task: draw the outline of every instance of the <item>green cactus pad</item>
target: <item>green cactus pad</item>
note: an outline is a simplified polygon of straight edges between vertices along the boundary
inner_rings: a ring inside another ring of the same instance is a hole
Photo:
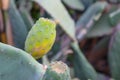
[[[42,76],[43,76],[45,71],[42,65],[37,62],[32,56],[25,52],[17,48],[1,43],[0,44],[0,80],[42,80]]]

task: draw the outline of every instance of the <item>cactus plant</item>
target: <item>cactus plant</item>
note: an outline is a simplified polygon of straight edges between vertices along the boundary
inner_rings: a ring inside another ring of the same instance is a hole
[[[6,44],[0,43],[0,80],[70,80],[70,77],[69,70],[66,64],[65,64],[61,62],[57,62],[53,63],[47,67],[42,66],[44,65],[38,63],[31,55],[26,52],[22,50]],[[32,28],[28,35],[28,36],[26,40],[25,49],[31,52],[33,51],[33,54],[32,54],[34,57],[42,57],[45,53],[49,51],[52,46],[54,42],[56,33],[55,28],[55,24],[54,22],[47,19],[41,18],[37,21],[37,22]],[[34,42],[35,46],[32,45],[30,44]],[[42,50],[40,49],[44,50],[45,51],[40,51]],[[36,55],[34,56],[34,54],[37,54],[37,56]],[[47,32],[46,34],[44,33]],[[40,50],[38,50],[39,48]]]
[[[67,65],[62,62],[55,62],[50,65],[47,69],[41,64],[40,64],[29,54],[24,51],[19,49],[6,44],[0,43],[0,80],[70,80],[70,76],[68,67],[67,66]]]
[[[120,64],[118,63],[119,59],[119,35],[120,25],[115,26],[120,23],[120,11],[119,0],[80,0],[23,0],[0,0],[0,41],[4,43],[0,43],[0,80],[57,80],[70,80],[69,69],[64,63],[60,62],[55,62],[49,65],[51,61],[56,60],[61,60],[65,62],[69,65],[72,70],[71,73],[71,77],[76,80],[87,80],[89,79],[94,80],[98,80],[98,78],[104,80],[112,78],[116,80],[120,80],[119,73],[120,75],[119,67],[120,69]],[[38,20],[34,27],[33,25],[39,17],[53,18],[58,25],[57,29],[57,38],[54,47],[50,50],[55,40],[55,36],[50,37],[50,32],[56,30],[51,30],[52,25],[48,24],[42,20]],[[49,54],[45,55],[42,59],[37,59],[42,57],[44,54],[48,53],[49,50]],[[99,71],[102,75],[107,74],[104,76],[99,76]],[[5,44],[10,44],[16,47],[9,46]],[[48,47],[48,43],[52,43],[52,45]],[[25,49],[26,52],[17,48]],[[46,26],[49,26],[49,30],[46,29]],[[47,33],[49,38],[45,38]],[[40,62],[38,63],[34,58],[35,58]],[[110,40],[110,46],[109,43],[108,36]],[[46,24],[43,26],[44,22]],[[42,65],[40,63],[42,60]],[[30,31],[28,35],[29,29]],[[40,31],[43,30],[43,32]],[[25,41],[26,38],[26,43]]]

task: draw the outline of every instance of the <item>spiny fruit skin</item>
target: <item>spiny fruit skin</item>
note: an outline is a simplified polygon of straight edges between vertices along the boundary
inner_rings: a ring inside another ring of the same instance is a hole
[[[56,25],[55,22],[52,21],[44,18],[40,18],[35,24],[29,32],[25,42],[25,50],[29,53],[35,58],[37,59],[40,58],[50,50],[55,40],[56,35],[56,31],[55,29]]]

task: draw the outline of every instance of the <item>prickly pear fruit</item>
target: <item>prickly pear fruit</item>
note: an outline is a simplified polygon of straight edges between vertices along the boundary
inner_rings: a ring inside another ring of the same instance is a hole
[[[35,58],[37,59],[40,58],[50,50],[55,40],[56,34],[55,26],[56,26],[55,22],[48,19],[42,18],[40,18],[35,24],[32,28],[28,34],[27,38],[25,42],[25,50],[29,53]]]

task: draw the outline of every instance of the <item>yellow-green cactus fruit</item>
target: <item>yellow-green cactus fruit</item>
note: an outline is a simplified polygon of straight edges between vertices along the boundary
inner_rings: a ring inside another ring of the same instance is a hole
[[[50,50],[53,45],[53,44],[55,40],[56,35],[56,31],[55,29],[56,25],[55,22],[48,19],[42,18],[40,18],[34,25],[30,31],[29,32],[25,42],[25,50],[29,53],[35,58],[37,59],[40,58]]]

